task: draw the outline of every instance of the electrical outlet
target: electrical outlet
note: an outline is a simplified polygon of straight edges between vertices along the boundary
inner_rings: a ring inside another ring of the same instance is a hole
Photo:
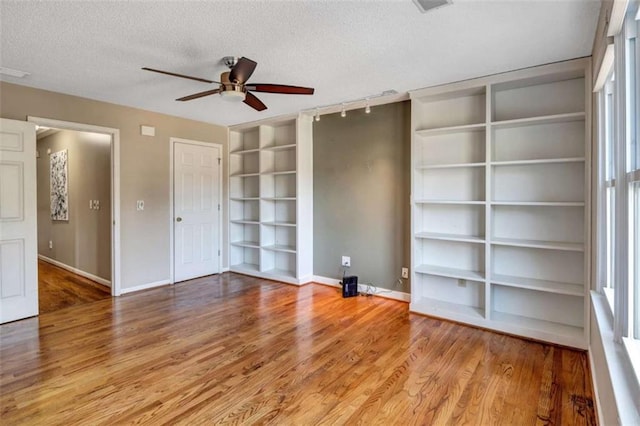
[[[466,287],[467,285],[467,283],[465,279],[458,279],[458,286],[461,287]]]
[[[351,265],[351,261],[349,256],[342,256],[342,260],[341,265],[344,267],[350,267]]]
[[[52,249],[53,247],[53,243],[50,239],[48,246],[49,244],[49,249]]]
[[[403,267],[401,271],[401,274],[402,278],[409,278],[409,272],[408,268],[404,267]]]
[[[143,211],[144,209],[144,200],[137,200],[136,206],[138,211]]]
[[[94,208],[93,205],[93,200],[89,200],[89,209],[93,209]]]

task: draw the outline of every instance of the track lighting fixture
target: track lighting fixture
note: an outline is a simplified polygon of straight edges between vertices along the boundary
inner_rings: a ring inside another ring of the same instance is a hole
[[[346,117],[346,107],[344,103],[342,105],[341,117]]]
[[[320,117],[319,110],[320,109],[316,108],[315,113],[315,122],[320,121]]]
[[[368,114],[371,112],[371,108],[369,102],[369,98],[366,99],[365,113]]]

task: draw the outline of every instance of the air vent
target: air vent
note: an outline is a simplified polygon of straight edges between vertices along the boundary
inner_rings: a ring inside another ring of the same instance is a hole
[[[442,7],[452,3],[453,0],[413,0],[413,1],[421,12],[425,13],[430,10]]]

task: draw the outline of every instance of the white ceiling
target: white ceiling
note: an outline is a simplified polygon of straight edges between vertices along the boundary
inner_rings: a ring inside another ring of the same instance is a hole
[[[222,125],[232,125],[366,97],[391,89],[399,92],[541,64],[590,55],[600,6],[598,0],[453,0],[455,4],[421,14],[411,0],[364,1],[141,1],[125,2],[103,1],[16,1],[0,0],[0,66],[30,72],[27,78],[0,77],[5,81],[169,114]],[[314,96],[257,94],[269,108],[258,113],[245,104],[226,102],[217,95],[186,102],[175,102],[175,98],[217,87],[208,84],[142,71],[143,66],[216,80],[225,68],[219,61],[225,55],[245,56],[259,63],[250,82],[287,84],[316,87]]]

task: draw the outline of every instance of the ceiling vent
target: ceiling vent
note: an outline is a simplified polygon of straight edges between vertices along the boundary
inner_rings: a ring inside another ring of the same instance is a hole
[[[442,7],[452,3],[453,0],[413,0],[413,1],[421,12],[426,13],[427,11]]]

